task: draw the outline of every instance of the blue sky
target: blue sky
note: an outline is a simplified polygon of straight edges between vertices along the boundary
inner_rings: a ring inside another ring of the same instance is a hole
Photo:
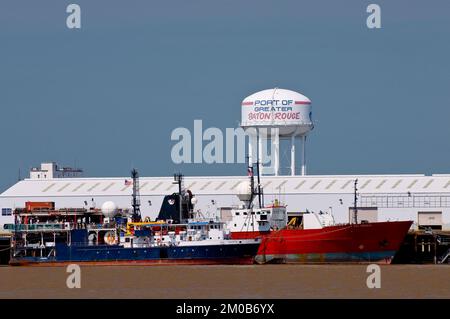
[[[450,173],[450,1],[270,1],[266,0],[178,1],[48,1],[3,0],[0,5],[0,141],[2,149],[0,161],[0,190],[16,182],[20,168],[24,177],[29,168],[51,160],[67,165],[78,165],[85,169],[87,176],[126,176],[133,165],[145,176],[168,176],[179,170],[188,175],[207,175],[246,174],[242,164],[173,164],[169,153],[174,143],[170,139],[170,133],[176,126],[192,129],[194,119],[202,119],[204,127],[236,127],[240,119],[240,101],[253,92],[272,87],[280,87],[298,91],[311,98],[316,126],[308,141],[308,170],[310,174]],[[82,12],[82,30],[69,30],[66,26],[66,6],[70,3],[80,4]],[[366,8],[369,3],[380,4],[382,12],[382,29],[370,31],[366,26]]]

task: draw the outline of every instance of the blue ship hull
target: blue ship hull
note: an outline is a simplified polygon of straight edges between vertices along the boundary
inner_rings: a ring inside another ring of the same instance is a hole
[[[72,263],[87,264],[188,264],[252,264],[260,244],[259,240],[244,243],[240,240],[229,241],[223,244],[200,242],[193,242],[185,246],[173,246],[135,247],[130,248],[119,245],[109,245],[105,244],[97,245],[88,242],[88,231],[84,229],[70,230],[70,245],[66,242],[56,242],[55,247],[24,249],[18,249],[16,254],[10,259],[10,265],[63,265]]]
[[[108,246],[104,245],[99,246],[58,244],[55,248],[56,252],[56,256],[47,257],[27,257],[11,258],[10,265],[62,265],[71,263],[92,264],[104,263],[109,264],[215,264],[252,264],[260,243],[256,242],[253,244],[233,244],[219,245],[189,246],[181,247],[177,246],[169,247],[127,248],[117,245]]]

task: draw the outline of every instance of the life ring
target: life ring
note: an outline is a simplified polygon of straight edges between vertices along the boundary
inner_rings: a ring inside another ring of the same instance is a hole
[[[112,245],[116,243],[116,234],[114,232],[110,231],[108,231],[104,236],[104,242],[109,245]]]

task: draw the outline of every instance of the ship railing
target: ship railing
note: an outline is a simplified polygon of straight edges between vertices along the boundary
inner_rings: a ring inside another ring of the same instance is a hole
[[[110,245],[105,243],[97,244],[94,242],[88,242],[90,241],[84,242],[72,242],[74,241],[70,242],[70,246],[81,246],[86,247],[84,246],[92,247],[96,247],[100,248],[105,247],[110,247],[117,246],[117,244]],[[136,247],[135,245],[134,247]]]
[[[111,229],[115,229],[115,226],[110,224],[87,224],[86,227],[87,225],[86,229],[91,230],[96,230]]]
[[[38,224],[14,224],[8,225],[8,229],[12,231],[13,232],[32,232],[51,231],[59,231],[66,230],[65,226],[64,224],[54,223],[40,223]]]

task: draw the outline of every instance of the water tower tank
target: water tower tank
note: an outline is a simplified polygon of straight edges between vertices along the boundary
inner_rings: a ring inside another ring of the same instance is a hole
[[[245,128],[250,127],[256,127],[279,128],[279,136],[305,135],[312,130],[314,126],[311,118],[312,112],[310,99],[300,93],[291,90],[275,88],[273,89],[268,89],[257,92],[245,98],[241,103],[242,109],[241,126]]]
[[[277,175],[279,174],[280,166],[280,138],[286,139],[291,138],[291,175],[295,175],[295,140],[299,137],[302,142],[302,160],[301,169],[302,175],[306,175],[306,158],[305,153],[306,136],[314,127],[312,120],[312,115],[311,100],[302,94],[291,90],[275,88],[259,91],[245,98],[241,104],[241,127],[245,129],[250,138],[248,145],[249,160],[252,164],[255,156],[259,163],[260,172]],[[267,158],[263,157],[263,140],[271,140],[272,157],[270,167],[264,167],[262,163],[267,163]],[[254,155],[257,151],[258,155]]]

